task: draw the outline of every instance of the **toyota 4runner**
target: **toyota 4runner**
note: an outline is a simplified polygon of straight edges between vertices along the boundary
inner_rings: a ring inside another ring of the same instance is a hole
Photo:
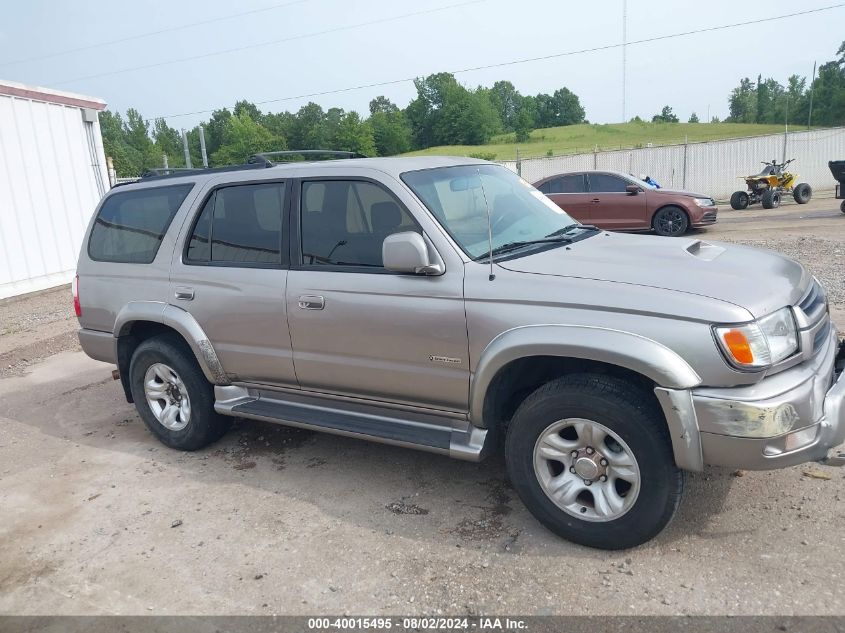
[[[109,191],[96,210],[81,251],[74,293],[81,345],[90,357],[117,365],[122,387],[151,432],[170,448],[196,451],[223,436],[233,417],[257,419],[416,448],[475,462],[501,442],[510,480],[526,506],[548,529],[573,542],[608,549],[632,547],[654,537],[670,522],[681,500],[685,471],[701,471],[707,463],[743,469],[775,469],[815,460],[842,466],[845,456],[837,447],[845,440],[843,354],[822,287],[798,262],[768,251],[691,239],[612,234],[578,222],[511,171],[485,161],[436,157],[347,159],[279,164],[262,154],[243,166],[153,175]]]

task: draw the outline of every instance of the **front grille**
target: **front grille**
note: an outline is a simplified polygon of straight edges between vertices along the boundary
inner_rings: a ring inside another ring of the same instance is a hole
[[[831,327],[831,325],[829,318],[820,329],[816,333],[813,340],[813,352],[814,354],[821,350],[829,335]]]
[[[710,212],[705,212],[702,216],[702,221],[711,221],[716,220],[717,216],[717,212],[715,211],[708,211]]]
[[[808,291],[797,306],[805,314],[808,324],[803,331],[815,329],[812,339],[812,349],[807,351],[813,356],[824,348],[832,326],[827,308],[826,296],[823,287],[814,279]]]
[[[801,301],[798,306],[805,314],[810,321],[814,322],[818,319],[820,311],[825,310],[826,304],[826,297],[823,289],[819,283],[814,279],[808,292]]]

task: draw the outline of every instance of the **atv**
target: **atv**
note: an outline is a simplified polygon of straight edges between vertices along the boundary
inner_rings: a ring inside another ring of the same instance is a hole
[[[780,204],[782,194],[791,192],[794,199],[798,204],[805,204],[811,200],[812,190],[809,184],[805,183],[796,184],[798,175],[784,170],[788,165],[796,159],[791,159],[779,165],[774,158],[771,162],[762,162],[765,166],[759,174],[741,177],[747,183],[748,191],[737,191],[732,194],[730,201],[731,207],[736,210],[746,209],[750,204],[762,203],[763,208],[768,209],[777,208]]]

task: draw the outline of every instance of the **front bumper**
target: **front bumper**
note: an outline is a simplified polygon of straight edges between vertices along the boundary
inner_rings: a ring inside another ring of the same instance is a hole
[[[717,223],[718,207],[707,207],[701,209],[704,211],[697,217],[693,217],[691,220],[691,226],[694,228],[698,228],[711,225]]]
[[[747,387],[722,389],[694,389],[691,394],[695,417],[700,434],[701,451],[704,463],[750,470],[776,469],[812,461],[822,461],[830,465],[845,466],[845,458],[837,447],[845,441],[845,380],[842,369],[845,358],[845,346],[840,345],[835,329],[831,328],[827,345],[808,361]]]

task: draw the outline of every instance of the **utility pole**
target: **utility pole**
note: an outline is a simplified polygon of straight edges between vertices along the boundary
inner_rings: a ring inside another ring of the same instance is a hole
[[[186,168],[192,168],[191,158],[188,145],[187,134],[184,128],[181,130],[183,145]]]
[[[789,100],[789,96],[787,93],[786,97],[785,112],[785,129],[784,133],[783,156],[783,162],[786,162],[788,135],[788,116]]]
[[[808,116],[807,128],[809,132],[811,127],[811,123],[813,104],[814,85],[816,73],[816,63],[814,60],[814,65],[813,69],[810,93],[809,109]]]
[[[627,53],[627,0],[623,0],[622,23],[622,123],[627,122],[626,111],[626,75]]]
[[[164,169],[169,169],[168,155],[165,153],[163,155],[163,165]]]
[[[203,166],[204,168],[208,168],[208,160],[206,150],[206,145],[204,133],[204,128],[201,124],[199,127],[199,134],[201,151]]]

